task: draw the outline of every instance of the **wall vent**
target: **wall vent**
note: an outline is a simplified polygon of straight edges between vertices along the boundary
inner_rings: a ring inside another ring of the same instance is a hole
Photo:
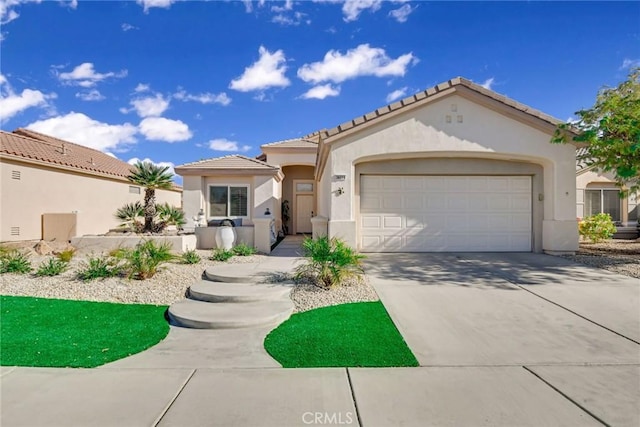
[[[134,194],[141,194],[141,188],[136,186],[129,186],[129,193]]]
[[[12,170],[11,174],[11,178],[16,180],[20,180],[21,178],[21,172],[16,170]]]
[[[19,236],[20,234],[20,227],[10,227],[10,235],[13,236]]]

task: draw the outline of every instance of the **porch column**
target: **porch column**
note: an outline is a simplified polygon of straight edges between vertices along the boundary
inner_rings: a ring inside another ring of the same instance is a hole
[[[262,253],[269,254],[271,251],[271,246],[273,242],[273,238],[275,235],[275,222],[274,218],[270,216],[267,216],[253,219],[254,225],[254,244],[257,250]]]

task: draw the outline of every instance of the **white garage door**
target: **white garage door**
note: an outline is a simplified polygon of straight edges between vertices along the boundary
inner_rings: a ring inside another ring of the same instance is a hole
[[[359,231],[360,249],[365,252],[393,252],[486,251],[531,251],[531,204],[531,178],[527,176],[385,176],[363,175],[361,179]]]

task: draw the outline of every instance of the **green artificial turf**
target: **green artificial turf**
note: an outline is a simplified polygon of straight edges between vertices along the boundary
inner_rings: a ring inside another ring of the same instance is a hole
[[[0,366],[60,367],[95,367],[142,351],[156,344],[168,334],[169,326],[164,316],[167,306],[120,304],[24,297],[0,296]]]
[[[393,323],[381,302],[378,301],[346,304],[321,308],[296,314],[272,331],[265,339],[264,346],[268,353],[286,368],[329,367],[385,367],[418,366],[418,362]]]

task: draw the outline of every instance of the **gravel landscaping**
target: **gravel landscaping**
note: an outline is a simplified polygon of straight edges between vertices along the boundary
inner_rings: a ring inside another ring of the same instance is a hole
[[[590,266],[605,269],[620,274],[636,278],[640,278],[640,241],[636,240],[615,240],[611,239],[600,243],[595,243],[581,242],[579,251],[574,255],[567,255],[562,257]]]
[[[110,278],[84,282],[76,279],[76,271],[80,265],[91,253],[77,253],[66,272],[54,277],[36,277],[31,274],[3,274],[0,278],[0,295],[26,296],[93,301],[169,305],[184,298],[188,287],[193,283],[201,279],[203,271],[208,267],[223,263],[207,259],[212,252],[208,250],[200,250],[196,252],[203,258],[199,263],[190,265],[170,263],[151,279],[142,281],[123,278]],[[582,242],[578,254],[563,257],[580,263],[636,278],[640,278],[640,241],[610,240],[596,244]],[[305,283],[297,285],[292,292],[291,297],[295,306],[295,312],[302,312],[321,307],[352,302],[378,301],[378,296],[365,277],[362,281],[352,281],[343,286],[327,290]],[[52,255],[43,256],[35,254],[31,249],[36,242],[21,244],[21,249],[31,253],[30,258],[34,270],[42,262],[52,257]],[[258,254],[246,257],[233,257],[226,263],[237,264],[259,262],[267,256]],[[63,248],[53,246],[54,250]]]
[[[76,272],[83,261],[93,254],[79,251],[70,263],[70,268],[59,276],[49,277],[36,277],[32,274],[4,274],[0,276],[0,294],[16,296],[33,296],[51,298],[107,302],[169,305],[184,298],[189,286],[202,278],[203,271],[208,267],[225,263],[207,259],[211,254],[211,250],[197,250],[202,259],[199,263],[190,265],[175,263],[168,263],[152,279],[142,280],[133,280],[121,277],[102,279],[84,282],[76,278]],[[379,298],[366,279],[360,282],[353,281],[342,287],[326,290],[307,284],[301,284],[295,287],[291,295],[297,313],[315,308],[351,302],[377,301]],[[34,269],[54,255],[37,255],[32,249],[37,242],[25,242],[18,245],[8,245],[30,253],[30,260]],[[245,257],[233,256],[226,264],[254,263],[266,259],[266,255],[259,254]],[[66,249],[64,245],[51,245],[54,251]],[[283,281],[290,277],[281,277]]]

